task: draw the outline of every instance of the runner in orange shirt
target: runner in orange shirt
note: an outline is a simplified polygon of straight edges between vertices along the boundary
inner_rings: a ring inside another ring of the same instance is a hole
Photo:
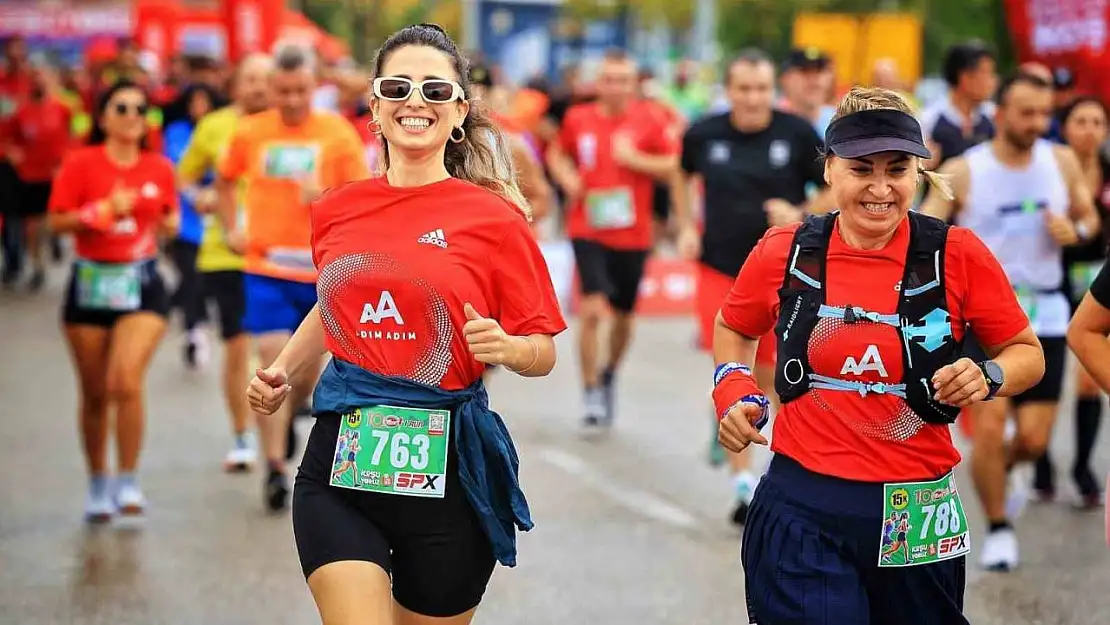
[[[572,242],[583,296],[579,308],[579,348],[581,373],[585,390],[585,425],[610,425],[614,416],[614,376],[631,340],[634,309],[646,260],[653,243],[652,205],[655,180],[674,181],[678,171],[679,137],[656,108],[638,101],[636,63],[622,50],[608,53],[599,66],[598,102],[573,106],[566,114],[558,139],[549,146],[547,155],[550,173],[569,199],[567,225]],[[608,308],[613,310],[607,365],[598,368],[599,325]]]
[[[361,141],[351,124],[337,113],[311,110],[311,97],[315,86],[312,53],[288,46],[275,54],[275,68],[271,78],[273,109],[242,119],[218,168],[219,213],[232,249],[246,256],[245,286],[246,306],[243,328],[255,338],[260,361],[271,363],[316,302],[316,272],[312,262],[310,237],[311,223],[309,204],[325,189],[368,177]],[[285,508],[289,493],[285,464],[290,445],[288,433],[292,407],[299,406],[310,396],[320,371],[319,367],[305,367],[303,375],[292,381],[294,400],[271,416],[256,415],[269,468],[265,486],[265,499],[271,511]],[[235,189],[241,179],[245,184],[243,223],[239,222]]]

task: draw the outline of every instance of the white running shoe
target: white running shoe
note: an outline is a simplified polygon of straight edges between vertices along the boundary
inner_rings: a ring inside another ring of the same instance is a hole
[[[1023,513],[1031,498],[1030,484],[1032,479],[1031,472],[1032,465],[1028,463],[1022,463],[1012,468],[1007,478],[1007,494],[1005,507],[1007,518],[1012,521],[1020,517]]]
[[[987,570],[999,572],[1010,572],[1017,568],[1019,561],[1018,541],[1013,529],[1008,528],[998,530],[988,533],[983,543],[983,547],[980,556],[980,566]]]
[[[187,365],[192,369],[203,370],[209,362],[211,355],[211,350],[207,334],[203,328],[196,328],[188,332],[185,347],[185,357]]]
[[[120,487],[116,494],[116,505],[121,516],[135,518],[142,517],[146,508],[146,500],[140,488],[135,484],[125,484]]]
[[[241,445],[237,442],[227,454],[224,461],[224,466],[225,472],[233,473],[240,472],[250,472],[257,463],[258,454],[257,449],[252,438],[246,438],[246,445]]]
[[[604,390],[600,387],[589,389],[585,392],[585,416],[584,421],[586,426],[591,427],[595,427],[601,425],[608,425],[606,400]]]
[[[87,522],[92,523],[106,523],[116,514],[117,510],[112,498],[106,493],[96,494],[90,491],[86,496],[85,507],[85,517]]]

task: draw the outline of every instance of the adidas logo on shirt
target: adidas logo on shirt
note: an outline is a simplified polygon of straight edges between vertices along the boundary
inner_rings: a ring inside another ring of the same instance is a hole
[[[436,229],[425,234],[418,239],[418,243],[427,243],[436,245],[442,248],[447,248],[448,244],[442,229]]]

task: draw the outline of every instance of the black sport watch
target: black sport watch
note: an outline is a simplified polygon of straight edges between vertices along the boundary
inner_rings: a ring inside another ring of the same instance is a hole
[[[976,363],[984,375],[988,386],[988,396],[984,399],[993,399],[1004,383],[1004,376],[1002,368],[992,360],[987,360]]]

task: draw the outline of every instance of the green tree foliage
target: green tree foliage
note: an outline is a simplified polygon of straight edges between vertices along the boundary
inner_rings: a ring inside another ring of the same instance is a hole
[[[925,16],[923,34],[923,68],[926,73],[938,73],[942,67],[944,50],[953,44],[975,38],[985,41],[998,51],[1003,70],[1014,65],[1012,44],[1005,18],[1005,10],[1002,0],[718,0],[719,38],[722,50],[727,53],[748,46],[759,46],[779,58],[790,48],[794,17],[801,12],[816,12],[862,14],[886,11],[907,12]]]
[[[925,16],[922,57],[925,73],[940,72],[944,50],[952,44],[974,38],[986,41],[998,51],[1003,70],[1013,67],[1013,51],[1005,19],[1003,0],[718,0],[718,41],[725,56],[747,46],[761,47],[780,59],[790,47],[794,17],[801,12],[819,12],[863,14],[885,11],[910,12]],[[461,0],[301,0],[306,14],[330,32],[347,40],[356,58],[365,62],[385,37],[403,25],[423,21],[432,21],[443,25],[454,34],[460,33],[462,17]],[[692,25],[696,0],[563,0],[564,26],[572,28],[592,19],[613,17],[626,9],[636,13],[641,23],[665,23],[681,33]]]

